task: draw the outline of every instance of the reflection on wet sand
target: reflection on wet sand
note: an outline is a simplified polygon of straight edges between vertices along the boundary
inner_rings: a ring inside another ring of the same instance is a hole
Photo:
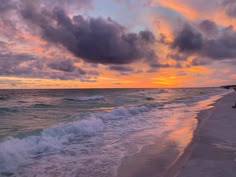
[[[163,176],[168,169],[169,169],[172,164],[182,153],[191,140],[193,135],[193,131],[195,128],[197,123],[196,119],[190,119],[184,119],[181,123],[175,130],[167,132],[159,139],[159,137],[155,144],[148,146],[144,147],[141,151],[133,156],[128,157],[124,158],[118,172],[118,177],[140,177],[147,176],[151,177],[153,176],[157,177],[159,176]],[[163,121],[168,122],[168,126],[176,126],[176,123],[179,122],[179,118],[175,117],[171,118]]]
[[[142,177],[146,176],[151,177],[160,177],[165,176],[167,172],[183,153],[185,149],[191,141],[193,137],[193,133],[197,126],[198,122],[195,116],[189,115],[187,110],[181,113],[181,115],[177,114],[171,117],[166,119],[162,119],[162,123],[166,124],[170,129],[170,131],[165,132],[162,136],[158,138],[155,144],[144,147],[140,152],[132,156],[125,157],[122,161],[118,171],[118,177]],[[194,107],[191,107],[191,110],[199,109],[200,106],[203,109],[209,109],[213,106],[208,105],[220,97],[213,97],[212,99],[205,101],[201,101],[197,103]]]

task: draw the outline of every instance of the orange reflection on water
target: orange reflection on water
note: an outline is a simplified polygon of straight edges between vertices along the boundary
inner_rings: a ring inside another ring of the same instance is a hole
[[[168,134],[168,138],[167,136],[168,141],[173,142],[175,143],[180,151],[183,151],[185,148],[191,141],[193,137],[193,133],[197,126],[198,120],[193,117],[195,115],[182,112],[183,113],[174,115],[170,118],[169,118],[167,122],[169,126],[176,126],[176,128]],[[200,110],[205,110],[209,109],[213,107],[212,104],[213,103],[218,100],[221,96],[214,96],[209,99],[200,101],[190,108],[189,109],[194,112],[198,112]],[[188,107],[185,108],[188,109]]]
[[[193,132],[196,127],[197,124],[197,120],[192,118],[188,118],[190,119],[184,119],[181,126],[180,126],[169,134],[168,136],[168,140],[176,143],[178,148],[182,151],[191,141],[193,137]],[[172,121],[181,121],[176,119]],[[173,119],[175,119],[174,117]]]

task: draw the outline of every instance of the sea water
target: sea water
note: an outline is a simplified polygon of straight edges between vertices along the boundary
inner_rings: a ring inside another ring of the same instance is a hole
[[[139,152],[144,147],[152,144],[165,133],[181,128],[183,120],[194,119],[201,110],[208,109],[212,103],[228,92],[220,88],[189,88],[187,89],[85,89],[31,90],[0,90],[0,176],[45,177],[115,177],[122,160],[124,157],[131,156]],[[196,127],[195,123],[191,128],[192,132]],[[176,121],[167,121],[174,117]]]

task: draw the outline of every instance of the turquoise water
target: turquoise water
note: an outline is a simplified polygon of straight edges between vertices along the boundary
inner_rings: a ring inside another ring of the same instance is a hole
[[[132,155],[138,152],[145,146],[151,144],[165,132],[181,127],[181,120],[186,119],[192,119],[200,111],[207,108],[207,106],[222,96],[226,91],[219,88],[200,88],[196,89],[99,89],[55,90],[0,90],[0,176],[33,176],[90,177],[94,176],[99,177],[111,177],[116,176],[117,170],[123,157]],[[173,117],[175,115],[178,121],[169,125],[168,121],[162,121]]]

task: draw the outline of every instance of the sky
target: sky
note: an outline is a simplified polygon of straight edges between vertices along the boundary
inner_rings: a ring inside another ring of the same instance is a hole
[[[145,88],[208,87],[235,84],[236,73],[236,0],[130,0],[26,0],[0,0],[0,88]]]

